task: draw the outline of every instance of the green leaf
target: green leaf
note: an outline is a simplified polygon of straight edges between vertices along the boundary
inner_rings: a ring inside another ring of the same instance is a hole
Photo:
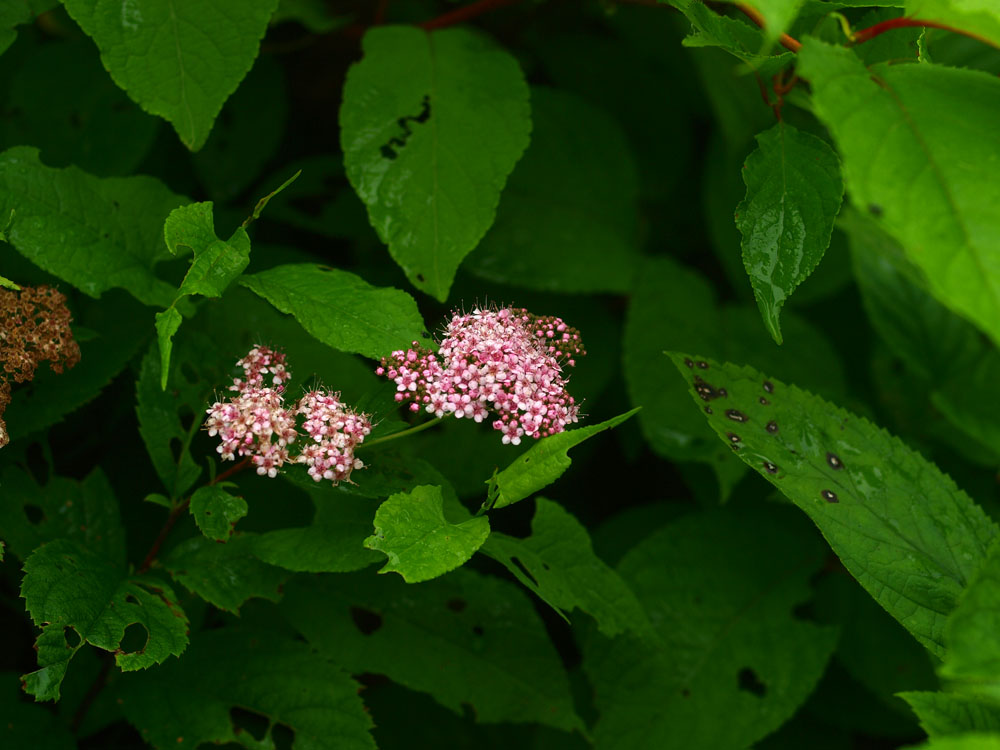
[[[904,692],[899,695],[909,704],[920,720],[920,726],[932,739],[943,736],[949,736],[971,731],[1000,732],[1000,704],[990,700],[962,694],[938,692]]]
[[[281,587],[288,575],[284,570],[261,561],[254,554],[254,534],[238,534],[223,545],[202,536],[191,538],[172,549],[162,562],[163,567],[168,570],[175,581],[206,601],[222,610],[238,613],[239,607],[250,598],[259,597],[275,602],[281,598]]]
[[[53,720],[53,714],[43,707],[23,701],[16,674],[3,672],[0,676],[0,744],[7,748],[30,748],[34,750],[76,750],[77,745],[70,731],[60,723]]]
[[[539,497],[537,501],[531,536],[521,539],[497,532],[491,534],[481,549],[483,553],[502,563],[517,579],[563,616],[577,608],[591,615],[596,621],[601,632],[610,637],[628,631],[644,634],[650,626],[645,612],[630,589],[614,571],[595,555],[586,528],[558,503]]]
[[[115,653],[115,662],[123,670],[142,669],[182,653],[188,643],[187,630],[188,622],[171,588],[156,579],[131,576],[123,566],[89,550],[76,541],[57,539],[38,548],[25,562],[21,593],[32,620],[45,629],[40,637],[39,671],[26,676],[29,691],[40,700],[58,699],[60,680],[73,653],[66,655],[64,630],[73,629],[79,638],[78,649],[84,642]],[[138,622],[147,632],[147,642],[140,650],[126,654],[120,647],[127,627]],[[52,639],[63,643],[63,647],[53,647]]]
[[[123,288],[144,304],[168,306],[174,295],[171,285],[157,277],[154,271],[156,264],[170,256],[159,239],[163,222],[168,213],[184,201],[159,181],[145,176],[100,179],[87,174],[74,167],[56,170],[41,163],[37,150],[29,147],[14,147],[0,154],[0,217],[15,212],[13,221],[6,233],[7,239],[19,252],[38,266],[93,297],[111,288]]]
[[[760,313],[747,306],[722,306],[716,301],[714,291],[703,276],[662,256],[646,263],[640,272],[630,303],[625,323],[623,347],[623,369],[631,404],[644,407],[638,419],[646,440],[656,453],[672,460],[709,462],[719,479],[723,499],[746,470],[728,450],[719,446],[710,430],[696,412],[692,411],[683,397],[684,386],[669,371],[664,351],[670,349],[699,350],[717,358],[744,361],[778,370],[787,378],[816,385],[823,393],[838,394],[844,389],[840,359],[821,333],[790,312],[784,314],[785,344],[778,348],[760,324]]]
[[[691,387],[691,395],[715,432],[748,465],[762,475],[811,517],[846,567],[867,591],[937,657],[944,655],[943,624],[997,532],[982,510],[932,463],[862,417],[848,413],[811,394],[763,375],[750,368],[707,361],[706,368],[694,370],[690,358],[678,353],[670,356]]]
[[[810,598],[809,580],[822,564],[825,546],[786,508],[758,505],[750,510],[690,514],[644,539],[625,556],[617,570],[647,610],[659,641],[648,646],[631,636],[610,640],[594,634],[584,644],[584,666],[595,687],[595,704],[601,715],[594,730],[595,745],[604,748],[734,748],[750,746],[786,721],[814,689],[836,644],[837,630],[794,617],[793,609]]]
[[[1000,701],[1000,544],[996,544],[962,595],[957,608],[950,615],[945,630],[945,642],[949,648],[940,671],[942,677],[967,684],[977,692]]]
[[[16,26],[27,24],[33,22],[36,16],[58,5],[57,0],[12,0],[0,7],[0,55],[16,40]]]
[[[364,58],[348,72],[340,114],[341,142],[347,175],[357,194],[368,207],[370,222],[415,287],[445,302],[459,263],[477,245],[494,220],[499,195],[509,174],[529,143],[530,122],[529,91],[516,59],[481,35],[462,29],[426,32],[414,27],[383,27],[369,29],[363,40]]]
[[[923,271],[930,291],[946,305],[976,324],[995,341],[1000,342],[1000,216],[994,208],[1000,201],[1000,183],[994,179],[993,165],[1000,156],[1000,131],[993,126],[1000,116],[1000,81],[986,73],[927,64],[865,67],[852,51],[807,38],[801,51],[798,72],[812,83],[814,112],[831,130],[843,161],[846,184],[855,205],[869,209],[884,229],[899,241],[910,259]],[[950,113],[963,112],[957,121]]]
[[[279,266],[263,272],[243,277],[239,283],[268,301],[282,312],[292,314],[311,335],[334,349],[354,353],[377,359],[396,349],[404,348],[424,335],[424,325],[414,299],[398,289],[373,287],[354,274],[325,266],[309,264],[293,264]]]
[[[166,389],[174,337],[183,319],[176,307],[183,297],[193,295],[215,298],[222,296],[231,283],[239,277],[250,262],[250,241],[245,229],[239,226],[228,241],[221,241],[214,231],[213,203],[209,201],[182,206],[173,210],[164,222],[164,238],[169,251],[174,255],[193,252],[194,258],[170,308],[156,316],[156,326],[161,356],[161,388]]]
[[[103,177],[125,175],[134,172],[153,145],[160,123],[140,110],[109,78],[88,39],[80,38],[40,45],[27,55],[12,78],[6,102],[9,109],[0,128],[5,137],[3,143],[39,147],[47,165],[62,167],[73,165],[91,174]]]
[[[872,325],[892,352],[903,360],[911,371],[926,381],[933,405],[955,426],[975,439],[996,456],[1000,455],[1000,402],[995,397],[995,384],[1000,381],[1000,352],[986,341],[972,324],[949,310],[927,293],[920,274],[904,256],[901,247],[872,221],[856,210],[850,210],[842,217],[841,225],[849,234],[856,279]]]
[[[87,299],[78,300],[74,312],[76,319],[85,323],[96,336],[80,341],[79,326],[75,326],[82,359],[72,368],[57,374],[46,368],[40,368],[30,386],[15,390],[4,416],[12,441],[26,437],[60,421],[64,417],[95,398],[126,366],[136,353],[147,341],[150,333],[148,311],[133,299],[122,293],[107,294],[98,302]]]
[[[464,564],[486,540],[490,533],[489,521],[485,516],[469,519],[457,524],[450,523],[444,516],[443,505],[444,500],[440,486],[415,486],[410,492],[393,494],[379,507],[374,520],[374,534],[365,540],[364,547],[382,552],[389,558],[379,573],[398,572],[408,584],[432,579]]]
[[[317,34],[326,34],[350,23],[352,15],[331,15],[331,9],[325,4],[324,0],[280,0],[278,8],[271,20],[272,26],[283,22],[292,21],[297,22],[310,31]]]
[[[224,744],[228,742],[261,749],[275,747],[272,731],[280,725],[295,733],[294,747],[315,750],[374,750],[375,745],[369,732],[373,724],[358,695],[360,687],[341,667],[284,635],[227,628],[196,634],[184,658],[147,672],[124,676],[116,691],[126,716],[156,748],[194,749],[205,743]],[[266,735],[259,741],[233,723],[231,712],[237,708],[266,716]]]
[[[634,158],[621,127],[608,115],[576,95],[537,86],[532,89],[532,143],[518,163],[502,195],[495,223],[466,263],[469,271],[485,279],[527,288],[559,292],[627,291],[631,286],[638,262],[638,178]]]
[[[795,54],[783,51],[779,54],[768,54],[770,45],[764,32],[742,20],[720,15],[697,0],[669,0],[670,4],[679,9],[692,24],[693,33],[682,41],[685,47],[719,47],[740,60],[764,78],[775,74],[794,60]],[[798,4],[793,0],[764,0],[778,4]],[[771,39],[777,38],[775,33]]]
[[[170,121],[182,141],[190,150],[198,150],[203,145],[224,102],[232,94],[251,67],[278,0],[213,0],[212,4],[191,0],[143,0],[124,6],[111,0],[63,0],[68,13],[97,44],[104,65],[117,85],[145,110]]]
[[[296,171],[276,188],[258,200],[252,212],[251,216],[246,219],[242,225],[245,229],[252,221],[257,220],[270,201],[276,196],[280,194],[294,182],[296,181],[301,174],[302,170],[300,169]]]
[[[245,500],[241,497],[230,495],[225,486],[236,486],[230,483],[222,483],[201,487],[192,495],[189,508],[197,526],[205,537],[216,541],[225,542],[230,538],[238,521],[247,515],[248,508]]]
[[[528,450],[506,468],[495,475],[489,481],[490,507],[501,508],[529,497],[555,481],[569,468],[572,462],[568,455],[570,449],[599,433],[617,426],[638,412],[639,407],[601,423],[566,431],[539,440]]]
[[[1000,750],[1000,734],[975,732],[935,739],[918,746],[911,746],[911,750]]]
[[[560,729],[583,729],[582,723],[574,711],[565,671],[542,623],[526,596],[514,584],[463,568],[414,588],[395,576],[376,576],[368,573],[293,579],[286,589],[282,609],[291,624],[316,648],[353,673],[369,672],[383,674],[406,687],[431,694],[441,704],[460,714],[470,704],[479,722],[537,722]]]
[[[232,361],[220,362],[222,354],[215,340],[192,331],[192,335],[182,337],[169,379],[173,386],[165,392],[161,387],[161,364],[156,342],[151,345],[144,356],[136,384],[137,410],[139,430],[156,471],[171,498],[179,498],[194,484],[203,469],[190,455],[191,442],[200,429],[213,392],[224,384]]]
[[[993,3],[982,0],[905,0],[906,17],[918,18],[922,21],[932,21],[961,30],[994,47],[1000,47],[1000,8]]]
[[[746,198],[736,209],[736,224],[743,236],[742,247],[744,263],[766,326],[777,343],[782,343],[779,320],[780,310],[795,288],[813,272],[829,246],[835,218],[839,212],[844,190],[837,156],[825,141],[782,122],[757,136],[758,148],[745,161],[742,175],[747,188]]]
[[[43,543],[62,538],[73,539],[109,559],[121,564],[125,563],[125,534],[121,521],[118,502],[103,471],[97,467],[82,482],[54,475],[46,485],[39,485],[28,473],[14,466],[7,466],[0,476],[0,491],[4,499],[0,506],[0,536],[6,541],[14,555],[24,560]]]

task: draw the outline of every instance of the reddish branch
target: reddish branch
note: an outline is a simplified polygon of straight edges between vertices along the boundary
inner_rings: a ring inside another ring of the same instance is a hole
[[[477,1],[445,13],[418,25],[421,29],[428,30],[441,29],[465,22],[485,13],[520,2],[520,0],[477,0]]]
[[[899,28],[916,27],[941,29],[969,37],[990,45],[995,45],[989,40],[972,32],[947,25],[939,22],[902,17],[884,21],[853,33],[851,37],[851,42],[857,44],[865,42],[887,31]]]
[[[191,500],[190,495],[172,510],[137,571],[139,575],[149,570],[164,542],[177,522],[189,507]],[[218,484],[251,465],[251,458],[246,458],[220,474],[205,486]]]
[[[761,28],[765,28],[765,22],[763,16],[754,8],[737,2],[736,7],[753,21],[757,25]],[[802,45],[799,41],[787,34],[782,33],[779,37],[779,41],[782,46],[791,51],[797,53],[800,49]]]

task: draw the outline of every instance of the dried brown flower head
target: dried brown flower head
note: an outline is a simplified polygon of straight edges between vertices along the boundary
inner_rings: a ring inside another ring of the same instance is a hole
[[[62,373],[64,369],[73,367],[80,360],[80,351],[70,329],[71,315],[65,304],[67,298],[55,289],[47,286],[23,287],[19,292],[0,288],[0,448],[9,441],[2,415],[11,397],[11,382],[23,382],[33,379],[38,364],[47,361],[55,373]]]

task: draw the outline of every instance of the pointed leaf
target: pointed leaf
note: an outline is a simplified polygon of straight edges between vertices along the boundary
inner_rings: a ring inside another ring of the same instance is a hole
[[[799,131],[783,121],[757,136],[758,148],[745,160],[743,178],[747,188],[746,198],[736,209],[736,224],[742,234],[743,260],[766,326],[777,343],[782,343],[779,321],[780,310],[795,288],[811,274],[822,258],[830,242],[834,221],[839,211],[844,191],[838,159],[832,148],[819,138]]]
[[[100,179],[74,168],[56,169],[45,166],[40,160],[37,149],[16,146],[0,154],[0,216],[14,215],[6,234],[7,240],[23,255],[37,265],[93,297],[111,288],[123,288],[144,304],[168,306],[173,297],[172,286],[155,275],[155,265],[169,256],[160,239],[163,222],[169,212],[184,201],[159,181],[145,176]]]
[[[582,723],[574,711],[567,677],[553,645],[531,603],[516,585],[463,568],[414,588],[395,576],[376,576],[366,573],[293,579],[286,589],[281,611],[314,647],[353,673],[376,672],[412,689],[429,693],[441,704],[460,714],[468,704],[480,722],[537,722],[564,730],[582,729]]]
[[[921,728],[932,738],[954,735],[972,731],[995,732],[1000,733],[1000,704],[990,699],[956,693],[934,692],[904,692],[899,694],[910,706],[919,718]]]
[[[469,519],[457,524],[450,523],[444,516],[441,487],[422,485],[407,493],[398,493],[391,496],[379,507],[374,520],[375,533],[363,542],[366,548],[383,552],[389,559],[379,573],[397,572],[410,584],[432,579],[464,564],[484,542],[490,533],[489,521],[485,516]]]
[[[923,21],[932,21],[961,30],[995,47],[1000,47],[1000,7],[988,0],[905,0],[906,17],[918,18]]]
[[[361,687],[336,664],[316,654],[310,648],[283,635],[226,628],[197,634],[184,658],[157,669],[124,677],[117,686],[118,699],[127,718],[156,749],[176,748],[193,750],[208,743],[220,745],[230,742],[256,748],[275,748],[272,731],[281,724],[295,734],[293,747],[314,750],[374,750],[375,744],[370,735],[372,723],[358,694]],[[258,742],[245,730],[234,725],[230,712],[237,708],[263,715],[267,720],[266,736]]]
[[[691,395],[715,432],[747,464],[775,486],[811,517],[850,572],[875,599],[937,657],[944,655],[943,631],[946,618],[974,572],[985,558],[988,545],[996,534],[996,525],[949,477],[899,440],[854,414],[848,413],[811,394],[761,374],[751,368],[707,361],[704,369],[692,369],[690,358],[676,352],[670,356],[691,387]]]
[[[530,128],[529,91],[516,59],[481,35],[462,29],[427,32],[411,27],[381,27],[369,29],[363,40],[364,58],[348,72],[340,114],[341,140],[347,174],[357,194],[368,207],[370,222],[415,287],[445,302],[459,263],[476,246],[494,220],[499,196],[509,173],[528,145]]]
[[[96,43],[105,67],[118,85],[147,112],[163,117],[171,123],[183,143],[192,150],[198,150],[203,145],[224,102],[232,94],[251,67],[278,0],[140,0],[124,5],[113,0],[63,0],[69,14]]]
[[[624,557],[617,570],[649,613],[658,642],[649,646],[630,636],[611,640],[594,634],[584,642],[584,667],[596,688],[595,703],[601,715],[593,732],[597,748],[747,748],[788,719],[815,688],[835,647],[838,630],[795,617],[793,609],[811,598],[809,580],[821,567],[825,550],[819,537],[786,508],[759,505],[749,510],[691,514],[671,523],[642,541]]]
[[[491,505],[495,508],[501,508],[526,498],[557,480],[570,466],[572,462],[567,453],[570,449],[598,433],[616,427],[638,412],[639,407],[601,423],[566,431],[539,440],[528,450],[506,468],[489,480]]]
[[[996,544],[961,597],[959,604],[949,618],[945,630],[945,639],[948,646],[948,652],[940,671],[941,675],[946,678],[967,683],[976,691],[990,696],[995,700],[1000,700],[1000,544]]]
[[[994,209],[1000,201],[1000,182],[996,181],[994,166],[1000,158],[1000,131],[994,125],[1000,117],[1000,79],[982,72],[928,64],[864,66],[853,51],[807,38],[800,53],[799,74],[811,81],[814,113],[830,128],[843,161],[845,179],[853,202],[875,216],[881,226],[899,241],[910,259],[922,270],[932,293],[942,302],[971,321],[1000,344],[1000,214]]]
[[[373,287],[354,274],[324,266],[309,264],[293,264],[280,266],[241,278],[240,284],[267,300],[282,312],[292,314],[309,333],[322,342],[336,349],[378,359],[397,349],[404,348],[424,335],[423,321],[412,297],[398,289]]]
[[[496,532],[491,534],[481,549],[483,553],[502,563],[518,580],[561,614],[577,608],[591,615],[596,621],[601,632],[610,637],[628,631],[643,634],[651,628],[646,614],[633,593],[616,572],[595,555],[586,528],[558,503],[540,497],[537,501],[531,536],[521,539]]]
[[[39,626],[46,625],[44,646],[55,633],[62,639],[64,629],[72,628],[83,642],[115,653],[115,662],[123,670],[142,669],[182,653],[187,645],[187,620],[173,592],[166,584],[150,577],[131,577],[125,568],[68,539],[57,539],[38,548],[25,562],[21,593],[32,620]],[[47,668],[55,666],[58,674],[54,679],[40,680],[38,673],[34,673],[35,689],[45,688],[39,698],[58,698],[58,685],[69,657],[61,656],[60,648],[39,648],[39,666],[44,676]],[[127,627],[136,623],[142,624],[149,639],[139,651],[125,654],[120,647]]]

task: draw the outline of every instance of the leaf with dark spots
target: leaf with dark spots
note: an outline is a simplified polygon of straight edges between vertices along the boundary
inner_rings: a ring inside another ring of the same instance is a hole
[[[842,410],[799,388],[763,378],[752,368],[712,362],[714,377],[730,391],[730,400],[749,416],[749,424],[741,428],[739,457],[779,489],[812,518],[849,571],[875,599],[935,655],[944,654],[943,631],[945,621],[996,534],[996,526],[974,502],[931,462],[865,419]],[[730,422],[724,415],[707,415],[709,425],[723,440],[731,441]],[[688,381],[693,399],[700,400],[682,353],[671,355],[681,375]],[[762,381],[769,385],[770,404],[762,407],[758,401]],[[768,463],[781,469],[771,473]]]

